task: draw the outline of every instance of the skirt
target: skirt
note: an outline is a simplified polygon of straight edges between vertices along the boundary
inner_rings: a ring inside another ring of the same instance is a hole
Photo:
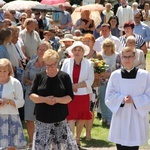
[[[22,124],[20,119],[19,114],[15,115],[9,115],[5,114],[7,115],[0,115],[0,147],[6,148],[9,147],[23,148],[24,147],[27,145],[25,137],[23,133],[23,129]]]
[[[36,121],[35,131],[34,134],[33,139],[32,150],[78,150],[78,147],[72,133],[68,124],[66,120],[60,122],[54,123],[44,123],[37,120]]]
[[[90,98],[89,94],[85,95],[75,95],[73,100],[68,104],[68,108],[69,114],[67,117],[67,120],[88,120],[92,119],[92,113],[90,111]]]

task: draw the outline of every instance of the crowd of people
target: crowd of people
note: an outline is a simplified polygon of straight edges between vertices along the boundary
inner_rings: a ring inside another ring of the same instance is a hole
[[[116,143],[117,150],[138,150],[140,146],[146,142],[148,135],[148,113],[150,110],[150,75],[146,68],[146,55],[150,46],[150,3],[145,0],[136,1],[130,6],[127,0],[118,0],[112,10],[112,5],[108,0],[104,2],[97,0],[96,3],[100,3],[104,5],[105,9],[99,13],[102,21],[96,26],[94,21],[90,16],[90,10],[81,10],[81,17],[73,24],[70,11],[69,13],[63,4],[58,5],[61,11],[59,14],[59,26],[53,19],[49,17],[46,11],[26,9],[22,12],[11,10],[3,10],[1,4],[0,11],[0,148],[14,147],[19,148],[28,146],[29,149],[36,150],[76,150],[80,149],[81,134],[84,127],[86,128],[85,140],[92,140],[92,128],[95,116],[93,111],[97,110],[97,116],[101,121],[104,127],[110,128],[109,137],[110,141]],[[91,59],[96,59],[104,61],[107,66],[106,70],[97,74],[93,65]],[[26,141],[23,131],[23,127],[21,121],[25,121],[29,140]],[[82,0],[75,1],[70,0],[70,5],[82,5]]]

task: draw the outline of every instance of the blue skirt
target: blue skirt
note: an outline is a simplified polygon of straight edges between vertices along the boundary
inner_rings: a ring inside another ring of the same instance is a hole
[[[23,133],[23,129],[22,124],[20,118],[18,114],[16,115],[10,115],[4,114],[6,115],[0,115],[0,147],[5,148],[10,147],[8,146],[13,147],[19,148],[24,147],[25,147],[27,143],[26,144],[26,140],[25,137]]]

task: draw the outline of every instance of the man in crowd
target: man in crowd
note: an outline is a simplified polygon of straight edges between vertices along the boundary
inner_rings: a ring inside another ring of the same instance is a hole
[[[114,41],[114,42],[116,46],[116,51],[119,52],[121,51],[123,47],[120,41],[117,37],[111,35],[111,29],[109,24],[104,23],[103,25],[102,23],[101,30],[101,36],[100,37],[96,39],[93,49],[98,52],[102,51],[101,50],[101,45],[103,41],[107,38],[109,38]]]

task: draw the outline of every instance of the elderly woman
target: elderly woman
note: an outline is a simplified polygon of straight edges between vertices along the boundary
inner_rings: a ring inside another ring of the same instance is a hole
[[[33,139],[33,143],[32,150],[47,150],[52,149],[56,150],[60,149],[65,150],[78,150],[78,148],[76,142],[70,129],[68,124],[67,123],[66,118],[68,114],[68,109],[67,104],[72,101],[73,97],[73,94],[71,82],[69,75],[61,71],[57,68],[58,64],[59,57],[56,51],[49,49],[44,53],[43,60],[46,66],[46,71],[43,71],[37,74],[33,82],[29,98],[35,103],[35,111],[36,123],[34,135]]]
[[[13,78],[13,69],[11,64],[9,60],[5,58],[1,59],[0,60],[0,147],[4,148],[11,147],[21,147],[26,146],[26,141],[23,133],[23,129],[22,124],[20,119],[19,114],[18,108],[23,107],[24,104],[23,93],[22,87],[20,83],[17,79]]]
[[[74,133],[75,121],[76,123],[77,128],[76,131],[76,140],[79,147],[80,145],[80,138],[83,127],[85,123],[85,120],[89,120],[92,119],[92,115],[90,111],[90,95],[88,94],[92,93],[92,89],[91,87],[93,83],[94,77],[94,70],[91,61],[84,58],[84,55],[86,55],[90,52],[90,48],[86,45],[84,44],[80,41],[75,41],[70,47],[66,49],[68,52],[72,57],[72,58],[65,59],[62,67],[62,71],[64,71],[70,75],[72,83],[72,85],[75,97],[74,98],[72,102],[68,104],[69,114],[67,118],[72,131],[74,135]]]
[[[18,26],[19,32],[23,30],[25,28],[24,23],[27,18],[27,14],[23,12],[24,13],[21,13],[19,17],[20,25]]]
[[[37,57],[36,57],[28,62],[27,67],[26,65],[24,79],[26,89],[25,94],[25,117],[27,130],[29,138],[29,147],[31,147],[32,139],[33,139],[34,127],[34,123],[35,119],[34,110],[35,104],[30,100],[29,95],[30,90],[32,82],[34,78],[37,73],[45,70],[45,64],[42,58],[44,54],[44,52],[50,48],[50,44],[49,43],[45,41],[46,42],[41,43],[38,48],[37,51]]]
[[[100,82],[100,76],[97,77],[95,76],[94,82],[92,86],[93,88],[92,87],[93,92],[89,95],[91,95],[90,98],[91,98],[90,101],[90,110],[92,113],[92,119],[87,121],[86,122],[85,127],[86,125],[86,140],[90,140],[91,138],[91,131],[94,119],[94,111],[95,99],[96,97],[95,96],[99,94],[95,91],[98,91],[98,89]],[[85,34],[82,38],[82,42],[88,46],[89,46],[90,50],[90,51],[85,57],[88,59],[95,58],[101,60],[102,60],[102,56],[95,51],[93,50],[93,46],[95,42],[95,39],[93,35],[89,33],[87,34]]]
[[[134,32],[134,26],[135,26],[133,22],[128,22],[124,23],[124,29],[125,35],[119,37],[120,41],[125,48],[126,46],[126,39],[127,37],[133,35],[131,36],[135,36],[136,42],[135,47],[142,50],[144,53],[145,55],[147,53],[147,49],[146,44],[142,36],[134,33],[133,30]]]
[[[117,69],[120,68],[120,60],[119,53],[116,52],[116,50],[115,45],[113,41],[107,38],[107,39],[104,40],[102,44],[102,51],[100,53],[103,58],[103,59],[108,66],[109,66],[107,70],[102,74],[101,75],[101,80],[99,96],[100,102],[100,106],[102,113],[102,125],[105,125],[109,127],[111,122],[112,113],[111,112],[105,104],[105,93],[107,85],[107,83],[111,74],[111,72],[112,72]]]
[[[74,27],[76,29],[80,29],[80,30],[83,34],[88,33],[89,33],[93,34],[93,32],[95,28],[94,19],[93,21],[90,17],[90,11],[88,10],[83,10],[81,13],[81,18],[78,20],[77,21]]]
[[[135,37],[134,36],[130,36],[126,39],[127,47],[133,48],[135,52],[135,55],[134,66],[137,68],[145,69],[146,68],[146,64],[144,54],[142,50],[138,49],[135,48],[135,42],[136,44]]]
[[[20,32],[20,37],[22,40],[24,44],[25,48],[25,52],[28,62],[32,56],[36,54],[36,51],[38,47],[41,42],[41,40],[38,33],[35,30],[36,26],[36,22],[35,19],[29,18],[28,17],[25,21],[25,29]]]

